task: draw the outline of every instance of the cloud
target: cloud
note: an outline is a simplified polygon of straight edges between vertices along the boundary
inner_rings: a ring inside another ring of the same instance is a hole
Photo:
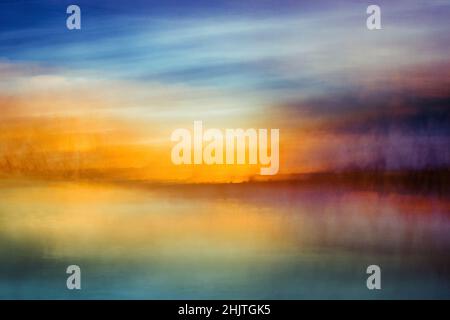
[[[104,133],[125,130],[123,144],[129,146],[138,143],[147,145],[167,143],[166,139],[174,128],[190,126],[194,120],[204,120],[207,126],[220,128],[253,127],[280,128],[282,139],[282,170],[288,173],[308,170],[331,170],[357,164],[369,168],[384,163],[386,168],[399,168],[449,165],[448,156],[444,149],[448,139],[449,69],[449,34],[445,14],[450,7],[442,2],[380,2],[383,14],[383,30],[370,33],[365,26],[365,4],[358,2],[322,1],[305,4],[289,0],[281,10],[278,2],[216,3],[221,10],[210,5],[201,6],[187,2],[175,8],[168,2],[155,7],[139,1],[134,8],[104,1],[95,6],[82,1],[83,23],[82,32],[69,32],[64,26],[65,10],[60,11],[52,1],[44,3],[42,8],[32,5],[35,10],[31,23],[16,22],[11,17],[19,18],[24,8],[17,4],[11,5],[11,16],[0,30],[0,107],[2,111],[2,125],[23,122],[22,131],[56,127],[53,122],[71,123],[65,119],[94,120],[93,131]],[[105,156],[92,150],[92,158]],[[83,126],[78,131],[89,132],[88,126]],[[118,167],[127,167],[127,159]]]

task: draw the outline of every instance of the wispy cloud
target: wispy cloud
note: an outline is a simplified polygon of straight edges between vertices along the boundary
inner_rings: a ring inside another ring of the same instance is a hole
[[[90,124],[100,132],[126,131],[122,145],[142,143],[148,148],[154,144],[169,148],[167,138],[173,128],[190,126],[194,120],[202,119],[210,127],[263,127],[280,128],[282,135],[282,161],[280,173],[341,168],[356,163],[369,167],[381,161],[378,155],[382,154],[391,168],[449,165],[450,159],[444,149],[448,139],[449,78],[448,74],[450,43],[447,20],[450,6],[443,1],[423,1],[380,2],[383,11],[383,31],[369,32],[365,25],[365,4],[359,2],[321,1],[304,4],[294,1],[248,1],[244,3],[216,1],[214,6],[209,2],[160,3],[137,1],[130,5],[112,2],[82,2],[82,30],[73,32],[65,28],[65,6],[52,1],[20,3],[3,3],[2,20],[6,22],[0,28],[0,105],[3,125],[21,120],[21,131],[38,126],[53,127],[49,122],[59,119],[97,119]],[[413,154],[438,154],[425,160],[414,160]],[[127,167],[128,157],[118,157],[124,160],[117,167]],[[88,144],[93,155],[99,145]],[[89,131],[86,125],[73,131]]]

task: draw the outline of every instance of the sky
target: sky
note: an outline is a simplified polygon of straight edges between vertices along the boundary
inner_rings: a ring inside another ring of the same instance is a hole
[[[172,181],[242,181],[254,175],[260,169],[249,166],[234,167],[174,167],[170,160],[170,133],[177,128],[192,128],[193,120],[201,120],[207,128],[280,128],[280,174],[362,169],[403,170],[449,167],[450,161],[449,145],[450,69],[450,3],[446,1],[376,1],[381,8],[382,30],[369,31],[366,27],[368,1],[274,1],[270,0],[214,1],[10,1],[0,1],[0,172],[6,174],[64,176],[82,173],[93,178],[102,177]],[[66,9],[69,4],[77,4],[81,9],[81,30],[68,30]]]

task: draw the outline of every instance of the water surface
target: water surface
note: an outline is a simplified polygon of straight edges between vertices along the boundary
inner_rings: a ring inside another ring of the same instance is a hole
[[[450,205],[445,197],[431,194],[423,195],[405,192],[384,192],[345,187],[305,186],[294,183],[260,183],[217,185],[166,186],[145,187],[132,185],[58,182],[49,183],[3,181],[0,188],[0,298],[55,298],[74,299],[81,298],[196,299],[290,299],[313,298],[450,298]],[[82,291],[69,291],[66,287],[66,267],[73,264],[80,265],[82,272]],[[366,288],[366,267],[375,263],[382,268],[382,290],[370,291]]]

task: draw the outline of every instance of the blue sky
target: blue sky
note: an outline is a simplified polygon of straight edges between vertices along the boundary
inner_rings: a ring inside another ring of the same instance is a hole
[[[445,59],[449,48],[446,18],[450,8],[441,1],[422,3],[424,2],[382,5],[384,27],[386,31],[370,33],[365,29],[365,1],[308,1],[301,3],[292,1],[94,1],[77,1],[82,10],[82,31],[70,31],[65,28],[66,6],[71,1],[7,1],[1,3],[0,50],[2,59],[17,62],[29,61],[54,66],[101,71],[118,78],[155,79],[159,81],[197,83],[239,87],[246,90],[261,87],[265,89],[295,88],[329,84],[337,85],[339,81],[326,81],[329,76],[338,77],[354,68],[362,72],[374,68],[409,62],[417,63],[428,58],[414,53],[426,46],[433,47],[429,59]],[[281,70],[293,61],[301,71],[293,75],[283,75]]]
[[[217,124],[267,122],[279,127],[296,128],[319,124],[329,130],[340,132],[346,128],[351,132],[386,132],[386,127],[406,131],[432,130],[447,135],[448,96],[450,37],[449,27],[450,5],[449,1],[378,1],[382,11],[382,31],[369,31],[366,27],[366,7],[373,2],[363,1],[267,1],[263,0],[241,1],[164,1],[1,1],[0,9],[0,92],[4,96],[18,93],[26,95],[30,92],[65,93],[70,96],[90,90],[95,103],[102,99],[120,117],[142,118],[169,117],[173,123],[193,120],[200,115]],[[74,3],[81,7],[82,30],[66,30],[66,6]]]

